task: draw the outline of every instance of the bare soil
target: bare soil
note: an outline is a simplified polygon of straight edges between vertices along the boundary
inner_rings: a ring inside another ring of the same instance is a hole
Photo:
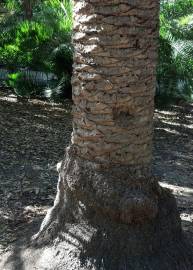
[[[71,107],[71,103],[57,104],[36,100],[30,100],[27,102],[18,101],[14,96],[1,93],[0,96],[0,254],[2,255],[11,250],[13,255],[10,260],[19,261],[19,248],[29,242],[30,238],[38,229],[40,223],[48,208],[52,205],[55,195],[57,179],[56,165],[63,157],[64,149],[70,142],[70,137],[72,129]],[[154,124],[154,146],[153,150],[154,154],[153,167],[154,174],[161,176],[162,180],[161,185],[170,188],[177,198],[178,206],[181,216],[183,228],[188,236],[193,242],[193,131],[193,104],[182,103],[178,105],[155,110]],[[23,269],[16,267],[12,269]]]

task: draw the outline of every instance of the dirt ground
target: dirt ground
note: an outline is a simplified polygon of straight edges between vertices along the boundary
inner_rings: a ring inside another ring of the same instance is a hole
[[[57,179],[56,164],[63,158],[64,148],[70,143],[71,127],[72,120],[70,113],[71,105],[69,101],[64,104],[56,104],[35,100],[31,100],[25,103],[20,102],[12,95],[8,96],[1,93],[0,96],[0,253],[1,255],[11,249],[16,248],[15,242],[19,239],[21,246],[28,241],[30,236],[37,231],[39,224],[47,209],[52,205],[56,189]],[[183,227],[189,237],[193,239],[193,104],[183,104],[176,106],[172,106],[162,109],[155,109],[154,126],[154,151],[153,169],[154,173],[162,177],[162,185],[171,189],[177,198],[179,210],[181,215]],[[15,252],[16,258],[18,255],[18,246]]]

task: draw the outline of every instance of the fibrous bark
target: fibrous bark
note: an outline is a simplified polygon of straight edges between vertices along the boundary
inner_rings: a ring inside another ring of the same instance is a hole
[[[152,124],[155,84],[156,46],[158,35],[158,12],[159,2],[150,0],[142,1],[113,1],[95,1],[75,1],[74,46],[75,45],[73,87],[73,99],[75,104],[73,115],[74,117],[73,122],[74,126],[72,139],[72,143],[76,145],[78,149],[78,155],[85,159],[98,161],[109,164],[119,164],[132,165],[143,164],[147,166],[151,163]]]
[[[152,176],[151,169],[151,159],[153,104],[155,86],[156,46],[158,35],[158,18],[159,2],[155,0],[105,0],[87,0],[79,1],[75,0],[74,46],[75,44],[73,84],[73,99],[75,104],[73,112],[73,124],[72,145],[67,148],[65,157],[59,169],[58,191],[54,206],[48,213],[41,227],[40,231],[35,238],[42,241],[46,240],[50,241],[50,236],[59,238],[60,250],[66,250],[58,263],[48,269],[64,269],[69,270],[76,269],[135,270],[150,269],[173,270],[192,269],[191,250],[186,247],[182,234],[180,221],[174,197],[168,191],[161,188],[156,177]]]

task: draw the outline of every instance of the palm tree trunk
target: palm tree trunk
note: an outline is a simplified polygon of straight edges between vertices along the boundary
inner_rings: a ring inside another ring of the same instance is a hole
[[[54,229],[53,234],[60,235],[65,244],[66,236],[77,244],[70,250],[74,257],[69,264],[67,255],[63,263],[66,269],[100,269],[111,270],[132,269],[136,270],[149,269],[172,270],[192,269],[188,250],[182,237],[180,220],[174,198],[170,193],[159,186],[157,178],[151,174],[152,144],[152,125],[156,72],[159,0],[85,0],[81,1],[75,0],[74,13],[75,17],[73,38],[75,50],[74,59],[74,70],[72,82],[74,103],[72,145],[67,148],[65,158],[58,168],[59,174],[58,191],[54,206],[48,213],[36,238],[45,237],[45,230],[50,237],[50,228]],[[58,265],[54,269],[60,269]]]
[[[23,8],[25,16],[24,15],[24,19],[29,20],[31,20],[33,16],[32,4],[32,0],[23,0],[22,5],[23,3]]]
[[[111,166],[115,164],[138,166],[150,169],[151,165],[152,124],[155,84],[155,68],[157,55],[158,21],[158,13],[159,1],[137,1],[137,4],[128,4],[128,1],[106,1],[102,4],[98,1],[92,1],[92,4],[86,1],[82,5],[76,0],[75,11],[74,42],[75,48],[73,88],[74,86],[74,126],[72,142],[77,147],[78,155],[86,159],[102,163]]]

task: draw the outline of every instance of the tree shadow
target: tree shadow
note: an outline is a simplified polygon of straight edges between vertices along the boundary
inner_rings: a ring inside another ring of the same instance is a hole
[[[14,236],[18,239],[6,250],[7,251],[1,255],[3,256],[4,254],[5,258],[5,259],[2,265],[0,262],[0,264],[3,268],[1,269],[6,270],[26,270],[25,263],[23,260],[22,255],[23,250],[29,247],[31,240],[32,235],[36,233],[41,223],[41,218],[35,218],[32,223],[28,224],[23,224],[22,228],[21,230],[16,232]]]
[[[57,104],[53,104],[46,102],[34,100],[28,102],[24,104],[20,102],[14,97],[5,97],[0,95],[0,155],[0,180],[1,178],[0,194],[5,198],[9,197],[9,203],[15,203],[16,199],[25,204],[38,202],[38,198],[44,197],[44,201],[40,200],[40,204],[50,204],[52,200],[46,198],[55,191],[58,174],[56,170],[56,164],[63,158],[65,146],[69,145],[71,130],[71,119],[69,105]],[[0,204],[1,207],[1,199]]]
[[[153,165],[153,170],[155,174],[160,176],[163,182],[181,186],[192,187],[193,185],[191,180],[193,176],[193,143],[192,145],[193,137],[193,104],[186,104],[183,106],[173,106],[166,108],[162,110],[156,110],[155,114],[154,129],[154,145],[153,152],[154,156]]]
[[[69,144],[71,132],[71,126],[70,103],[64,104],[55,104],[37,100],[30,100],[27,102],[18,102],[16,97],[4,95],[0,92],[0,187],[0,249],[4,250],[7,247],[12,249],[12,254],[9,258],[13,265],[12,268],[22,270],[23,264],[20,255],[23,244],[28,243],[30,238],[39,228],[34,221],[45,213],[45,209],[52,205],[57,183],[58,175],[56,168],[57,162],[63,158],[65,145]],[[25,214],[27,207],[31,209]]]
[[[1,130],[0,139],[0,149],[1,147],[0,160],[1,164],[0,169],[1,182],[0,195],[4,196],[11,193],[11,197],[7,199],[8,207],[13,208],[18,201],[22,203],[21,210],[27,205],[38,205],[41,207],[51,205],[53,200],[58,175],[55,169],[55,165],[59,160],[63,158],[64,148],[70,142],[71,128],[71,118],[69,114],[69,110],[62,105],[30,101],[26,103],[17,102],[14,98],[7,99],[5,95],[0,101],[0,126]],[[174,106],[161,110],[156,110],[155,117],[154,148],[153,172],[161,177],[161,181],[173,190],[178,201],[178,205],[181,215],[185,214],[192,215],[193,211],[192,206],[193,199],[192,192],[193,184],[191,180],[193,176],[193,105],[189,104],[182,106]],[[20,255],[23,247],[30,239],[33,234],[39,230],[40,219],[34,221],[30,224],[24,224],[20,230],[15,233],[15,236],[18,240],[12,244],[13,248],[7,262],[12,264],[13,270],[23,270],[24,266]],[[63,240],[79,249],[79,242],[83,246],[87,245],[83,237],[69,232],[70,238],[63,234]],[[192,223],[190,219],[182,219],[183,227],[188,228],[186,232],[189,236],[192,229]],[[80,234],[86,236],[88,232],[87,228],[82,228]],[[23,180],[23,190],[21,196],[19,184]],[[41,189],[36,195],[36,188]],[[103,248],[98,246],[102,253]],[[52,195],[51,199],[48,197]]]

